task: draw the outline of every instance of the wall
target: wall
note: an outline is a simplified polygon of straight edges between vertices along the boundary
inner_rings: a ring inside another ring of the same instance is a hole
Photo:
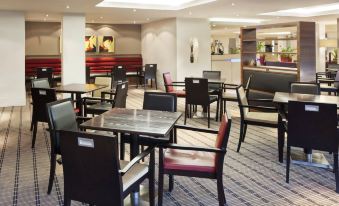
[[[177,48],[176,19],[171,19],[163,20],[142,25],[141,32],[141,42],[143,61],[145,64],[150,63],[156,63],[158,66],[158,70],[157,75],[159,88],[163,87],[163,82],[162,73],[166,72],[170,72],[174,81],[176,80],[177,72]]]
[[[0,26],[1,30],[0,37],[0,54],[1,58],[0,65],[0,107],[13,106],[21,106],[26,104],[25,81],[25,69],[24,65],[25,57],[25,51],[24,47],[25,43],[25,23],[24,14],[20,12],[12,12],[0,11]]]
[[[61,23],[47,22],[26,22],[26,55],[60,55],[60,46],[59,39],[61,32]],[[86,35],[114,35],[116,42],[116,50],[115,54],[141,54],[141,25],[120,25],[118,24],[114,25],[92,24],[86,24]]]
[[[193,76],[196,77],[202,77],[202,70],[211,70],[211,65],[210,44],[211,34],[209,25],[209,21],[206,19],[194,19],[178,18],[177,21],[177,81],[183,81],[187,77]],[[199,43],[199,51],[198,58],[197,62],[190,63],[190,38],[197,38]]]

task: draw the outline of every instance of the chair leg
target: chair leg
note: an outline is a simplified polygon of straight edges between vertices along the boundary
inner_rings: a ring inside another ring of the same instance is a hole
[[[174,185],[173,187],[174,184],[174,176],[170,174],[169,175],[169,192],[172,192],[173,190]]]
[[[155,194],[153,193],[155,193],[154,178],[154,167],[155,163],[154,158],[154,151],[153,151],[150,156],[150,169],[149,174],[150,172],[149,177],[149,200],[150,206],[154,206],[155,204],[154,198]]]
[[[163,190],[164,180],[163,157],[163,149],[161,148],[159,148],[159,169],[158,192],[158,206],[162,206],[163,198]]]
[[[286,183],[289,183],[289,179],[290,165],[290,152],[291,148],[289,145],[287,148],[286,163]]]
[[[336,193],[339,193],[339,172],[338,163],[339,165],[338,158],[338,153],[336,152],[337,153],[333,153],[334,165],[335,180],[336,182]]]
[[[245,138],[247,130],[247,125],[245,122],[244,126],[244,130],[242,138],[242,142],[246,141],[245,140]]]
[[[56,165],[56,155],[53,149],[52,149],[51,153],[50,168],[50,174],[48,188],[47,194],[50,194],[52,189],[54,180]]]
[[[64,206],[71,206],[71,200],[70,199],[65,197],[64,200]]]
[[[187,109],[188,106],[185,102],[185,113],[184,117],[185,115],[184,119],[184,123],[186,126],[186,122],[187,116],[188,115],[187,112],[188,107]]]
[[[223,206],[226,205],[226,200],[224,192],[223,181],[222,174],[218,174],[217,181],[218,198],[219,202],[219,206]]]
[[[219,111],[219,106],[220,102],[219,99],[220,101],[219,97],[217,101],[216,115],[216,119],[214,120],[218,121],[218,119],[219,115],[218,117]]]
[[[33,130],[32,143],[31,148],[34,148],[35,146],[36,136],[37,132],[38,122],[36,121],[34,121],[33,126]]]
[[[208,128],[210,128],[210,106],[208,106],[207,108],[208,112],[207,110],[208,114]]]
[[[147,79],[144,79],[144,89],[146,89]]]
[[[151,88],[153,88],[153,79],[151,79]]]
[[[238,143],[237,152],[241,151],[240,150],[241,145],[242,141],[242,139],[244,131],[244,122],[242,121],[241,120],[240,129],[239,142]]]

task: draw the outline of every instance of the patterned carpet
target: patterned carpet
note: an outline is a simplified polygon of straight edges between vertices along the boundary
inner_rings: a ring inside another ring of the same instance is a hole
[[[233,103],[228,103],[228,108],[233,117],[233,123],[224,166],[224,189],[228,205],[265,205],[269,206],[274,205],[339,205],[339,195],[334,192],[335,188],[334,174],[328,170],[301,166],[292,164],[291,171],[290,184],[285,183],[285,164],[277,162],[277,135],[275,129],[249,126],[246,140],[241,149],[240,153],[236,153],[239,131],[239,118],[237,105]],[[31,133],[29,129],[30,125],[31,111],[30,106],[19,107],[0,108],[0,205],[63,205],[63,185],[62,166],[57,164],[56,180],[51,195],[46,195],[49,173],[49,134],[46,130],[48,124],[39,124],[37,140],[35,149],[31,149]],[[174,189],[172,193],[167,193],[167,177],[165,183],[164,205],[217,205],[217,197],[216,182],[212,180],[195,178],[175,177]],[[203,146],[213,146],[215,136],[192,132],[179,131],[179,144]],[[131,89],[128,98],[128,108],[142,108],[143,90]],[[207,127],[207,119],[189,119],[188,124],[194,126]],[[147,195],[142,188],[141,197],[141,205],[147,205]],[[179,99],[178,111],[184,111],[184,99]],[[219,123],[211,120],[211,128],[218,128]],[[333,157],[326,155],[329,161],[333,163]],[[129,198],[126,198],[126,205],[129,205]],[[81,205],[81,203],[72,203],[72,205]],[[147,181],[143,186],[147,188]],[[213,108],[215,112],[215,104]]]

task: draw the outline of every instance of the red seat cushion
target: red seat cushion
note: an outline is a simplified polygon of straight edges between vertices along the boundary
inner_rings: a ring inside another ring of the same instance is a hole
[[[167,169],[179,170],[188,171],[211,172],[212,173],[216,171],[215,164],[215,154],[213,153],[207,152],[193,151],[174,149],[167,149],[164,155],[164,168]]]
[[[176,94],[177,97],[186,97],[186,92],[181,90],[175,90],[177,91],[168,92],[171,93]]]
[[[164,87],[166,87],[166,92],[173,92],[174,90],[174,89],[172,85],[173,84],[170,73],[168,72],[169,73],[164,73],[163,76],[165,85],[168,85]]]

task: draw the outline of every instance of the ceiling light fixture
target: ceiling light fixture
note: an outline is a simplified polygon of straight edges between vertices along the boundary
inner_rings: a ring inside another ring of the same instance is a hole
[[[134,19],[133,24],[136,24],[136,21]]]
[[[100,18],[101,19],[103,19],[102,15]]]
[[[233,6],[235,6],[235,3],[230,4]]]
[[[148,21],[151,19],[149,18],[145,19]]]
[[[265,20],[259,19],[254,19],[250,18],[252,19],[235,18],[210,18],[209,21],[212,22],[217,22],[234,23],[260,23]]]
[[[68,5],[67,4],[66,9],[69,9],[71,7]]]
[[[126,8],[145,9],[164,10],[180,10],[186,8],[203,4],[205,4],[216,1],[217,0],[164,0],[103,0],[103,1],[97,4],[96,7],[105,7]]]
[[[336,14],[339,12],[339,3],[336,3],[332,4],[327,4],[314,6],[298,8],[283,10],[272,12],[258,14],[260,15],[279,16],[285,16],[304,17],[308,17],[325,15]]]
[[[133,12],[136,12],[138,10],[134,9],[133,8]]]
[[[44,16],[48,17],[50,15],[47,14]]]

